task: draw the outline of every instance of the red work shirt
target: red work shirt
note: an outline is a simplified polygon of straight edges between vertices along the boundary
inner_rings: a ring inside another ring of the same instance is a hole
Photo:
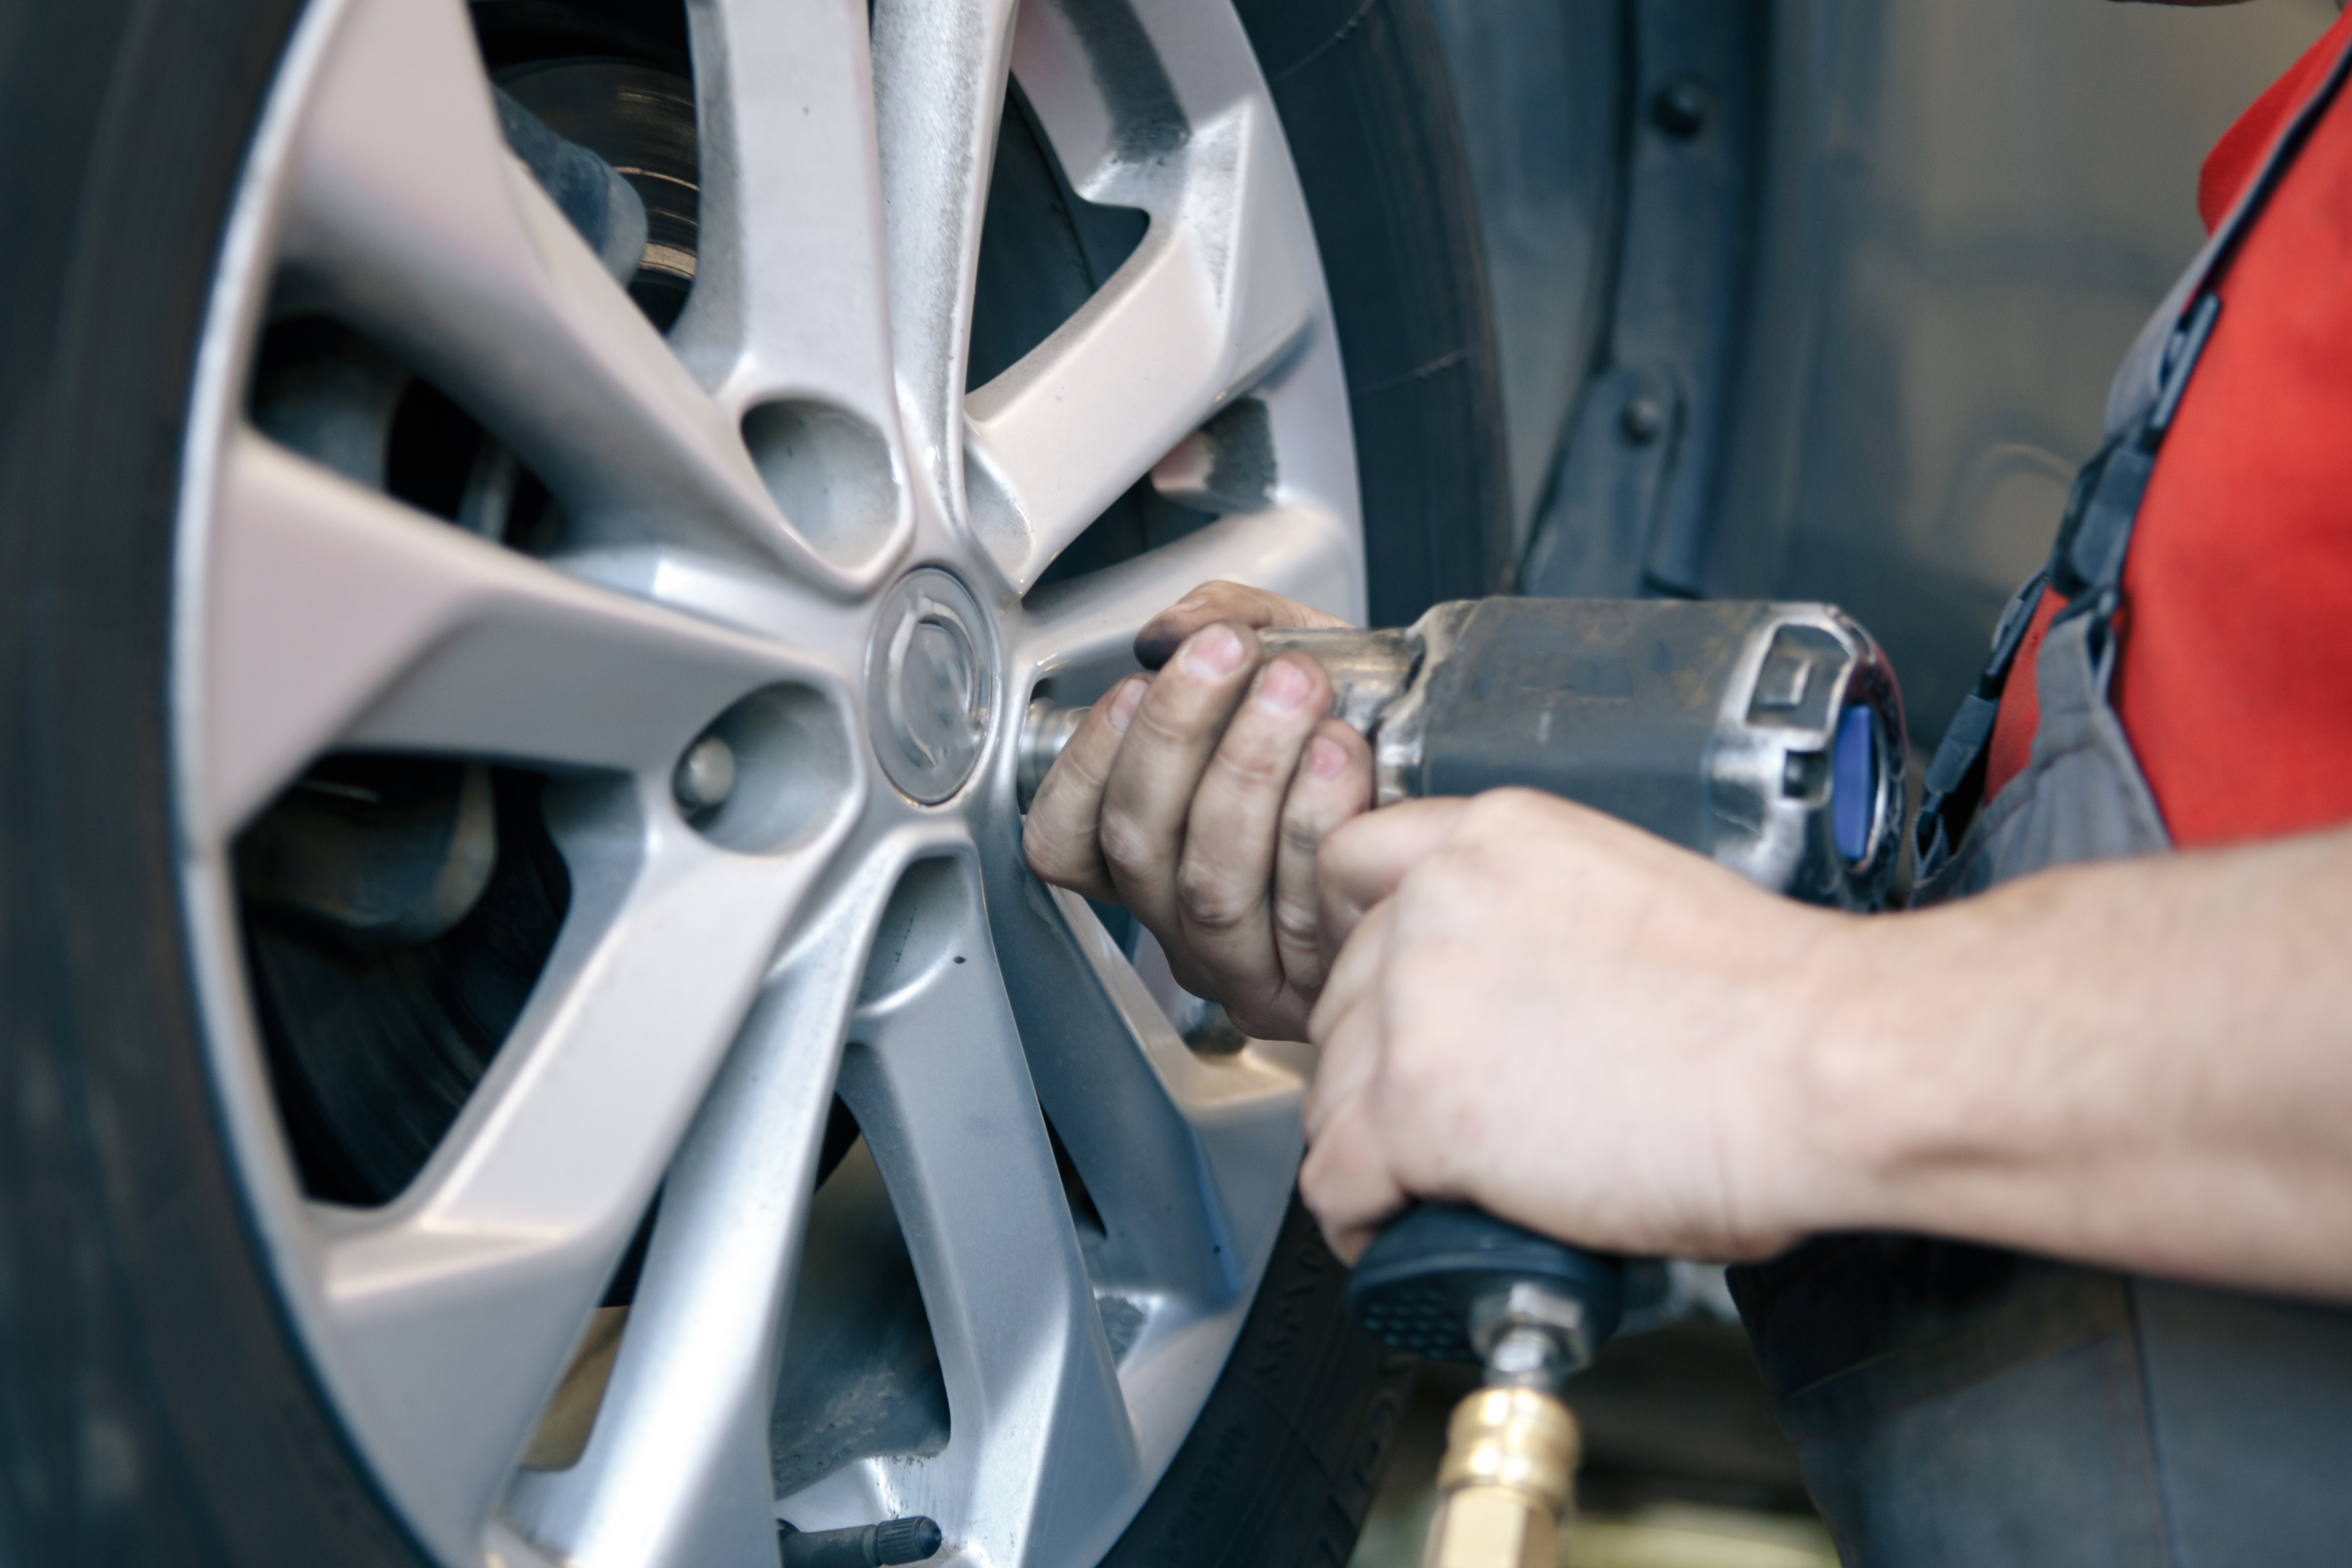
[[[2175,842],[2182,847],[2279,836],[2352,821],[2352,85],[2331,102],[2220,276],[2221,314],[2152,471],[2126,561],[2121,640],[2111,697]],[[2209,231],[2218,225],[2352,36],[2349,12],[2227,132],[2204,163],[2198,198]],[[2033,661],[2059,600],[2046,593],[2007,686],[1987,761],[1987,798],[2023,768],[2037,720]]]

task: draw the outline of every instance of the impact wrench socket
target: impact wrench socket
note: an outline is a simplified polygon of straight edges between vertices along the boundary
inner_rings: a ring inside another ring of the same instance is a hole
[[[1269,655],[1294,649],[1316,657],[1333,679],[1333,711],[1373,745],[1375,805],[1505,786],[1540,788],[1603,811],[1716,859],[1764,888],[1818,904],[1864,911],[1885,906],[1900,855],[1906,741],[1899,688],[1874,640],[1853,620],[1829,605],[1760,602],[1496,599],[1440,604],[1405,630],[1265,630],[1257,635]],[[1614,1331],[1625,1308],[1626,1260],[1572,1247],[1473,1210],[1423,1204],[1390,1225],[1359,1260],[1346,1291],[1350,1315],[1390,1345],[1426,1357],[1483,1365],[1486,1384],[1454,1412],[1423,1568],[1553,1568],[1580,1443],[1560,1390]],[[1033,701],[1020,742],[1021,798],[1024,810],[1085,710]]]

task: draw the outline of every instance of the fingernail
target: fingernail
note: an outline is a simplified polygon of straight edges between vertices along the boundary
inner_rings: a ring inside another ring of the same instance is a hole
[[[1271,712],[1285,713],[1295,710],[1306,700],[1312,687],[1311,679],[1297,663],[1287,660],[1278,660],[1266,667],[1259,678],[1256,700],[1262,708]]]
[[[1147,683],[1138,679],[1130,679],[1124,684],[1116,694],[1107,715],[1109,723],[1115,732],[1125,733],[1144,693]]]
[[[1229,626],[1220,624],[1205,629],[1188,641],[1181,656],[1181,661],[1188,673],[1215,679],[1229,675],[1241,664],[1245,653],[1244,646],[1236,633]]]
[[[1327,782],[1338,776],[1346,767],[1349,759],[1344,749],[1330,738],[1318,736],[1310,744],[1307,755],[1307,768],[1311,776],[1319,781]]]

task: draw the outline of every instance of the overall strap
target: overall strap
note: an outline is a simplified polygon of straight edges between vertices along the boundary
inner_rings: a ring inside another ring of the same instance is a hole
[[[2110,432],[2101,449],[2076,476],[2049,563],[2017,592],[1997,625],[1988,662],[1948,727],[1927,771],[1923,805],[1915,828],[1916,877],[1923,882],[1948,863],[1980,795],[1999,707],[2012,668],[2045,588],[2068,601],[2058,620],[2095,617],[2086,638],[2101,691],[2111,675],[2125,561],[2153,465],[2221,312],[2218,281],[2259,214],[2352,69],[2352,44],[2347,44],[2325,79],[2282,133],[2261,170],[2145,331],[2119,374],[2109,405]]]

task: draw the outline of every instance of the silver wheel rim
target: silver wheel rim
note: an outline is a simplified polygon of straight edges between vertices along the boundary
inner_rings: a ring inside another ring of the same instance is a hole
[[[174,697],[183,872],[201,1005],[230,1143],[294,1327],[358,1449],[410,1528],[444,1562],[773,1563],[775,1519],[818,1530],[921,1511],[943,1526],[950,1560],[1047,1565],[1098,1559],[1163,1472],[1228,1355],[1275,1239],[1297,1163],[1301,1056],[1276,1047],[1194,1053],[1083,902],[1044,889],[1020,865],[1013,794],[1017,716],[1040,688],[1082,699],[1114,679],[1139,622],[1204,578],[1240,579],[1360,616],[1364,562],[1343,383],[1311,231],[1276,117],[1237,21],[1223,5],[1148,4],[1079,26],[1049,5],[883,0],[869,33],[857,0],[696,0],[689,5],[704,162],[699,268],[688,310],[665,342],[506,151],[459,0],[316,0],[292,38],[234,208],[199,363],[180,523]],[[391,1205],[362,1211],[306,1198],[278,1125],[244,975],[229,852],[236,834],[317,756],[352,747],[515,762],[566,781],[549,815],[572,883],[570,911],[523,1014],[422,1174]],[[835,1086],[856,1112],[919,1279],[950,1418],[936,1453],[852,1460],[776,1497],[770,1438],[820,1138]],[[547,480],[578,530],[563,554],[539,560],[471,536],[276,446],[247,419],[241,396],[275,281],[288,278],[457,397]],[[985,184],[1008,70],[1082,195],[1150,214],[1142,246],[1079,313],[1004,374],[966,395],[963,361]],[[1243,393],[1264,405],[1276,479],[1253,505],[1124,564],[1039,590],[1043,572],[1102,508]],[[656,1187],[661,1215],[586,1447],[569,1468],[523,1470],[519,1461]],[[721,719],[756,730],[726,805],[688,820],[673,790],[681,758]],[[871,678],[875,659],[920,665],[919,694],[973,694],[970,736],[907,733],[907,684]],[[912,597],[971,624],[911,654],[905,585],[936,572],[958,588]],[[1081,1249],[1045,1118],[1051,1117],[1110,1238]]]

